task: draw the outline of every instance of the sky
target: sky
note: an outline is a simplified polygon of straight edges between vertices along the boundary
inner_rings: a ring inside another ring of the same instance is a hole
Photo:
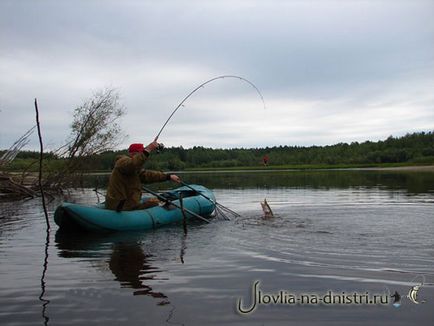
[[[186,95],[203,82],[219,75],[238,75],[250,81],[262,92],[266,105],[265,109],[258,93],[248,83],[235,79],[219,79],[198,90],[174,115],[158,139],[167,146],[229,148],[244,147],[329,145],[342,142],[374,141],[413,132],[434,130],[434,1],[410,0],[331,1],[327,0],[283,1],[140,1],[56,0],[50,1],[0,0],[0,148],[7,148],[35,124],[34,99],[38,99],[41,124],[45,146],[49,150],[62,145],[68,137],[74,109],[100,89],[116,88],[127,111],[120,123],[126,135],[118,148],[125,148],[132,142],[150,143],[174,109]],[[38,149],[38,141],[35,133],[26,149]]]

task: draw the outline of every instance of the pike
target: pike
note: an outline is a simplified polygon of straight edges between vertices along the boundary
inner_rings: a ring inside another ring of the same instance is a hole
[[[266,197],[263,202],[260,203],[264,214],[263,218],[265,219],[269,218],[273,218],[274,216],[274,215],[266,199]]]

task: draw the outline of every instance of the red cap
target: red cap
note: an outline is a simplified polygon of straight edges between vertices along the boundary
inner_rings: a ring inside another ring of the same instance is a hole
[[[136,144],[131,144],[128,149],[129,153],[142,152],[144,151],[144,147],[143,144],[135,143]]]

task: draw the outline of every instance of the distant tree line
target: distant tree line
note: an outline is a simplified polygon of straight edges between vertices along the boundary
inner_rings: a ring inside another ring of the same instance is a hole
[[[146,168],[168,170],[180,170],[194,168],[219,168],[242,167],[257,167],[262,165],[263,156],[268,155],[270,166],[297,165],[367,165],[372,164],[395,163],[434,164],[434,131],[413,133],[400,137],[390,137],[383,141],[371,142],[373,141],[346,143],[339,143],[334,145],[305,147],[297,146],[280,146],[261,148],[214,149],[197,146],[187,149],[180,147],[165,148],[160,154],[153,154],[146,164]],[[127,149],[118,151],[109,151],[83,158],[83,166],[85,170],[111,170],[116,156],[127,153]],[[38,152],[24,151],[17,155],[17,164],[22,160],[38,158]],[[46,155],[47,161],[56,161],[63,160],[52,153]]]

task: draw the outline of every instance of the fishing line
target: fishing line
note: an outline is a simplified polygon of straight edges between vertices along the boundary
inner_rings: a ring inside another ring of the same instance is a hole
[[[421,286],[425,284],[426,280],[425,275],[421,274],[422,275],[417,275],[409,282],[411,283],[415,283],[415,280],[419,278],[422,278]]]
[[[265,110],[266,107],[263,95],[255,84],[243,77],[234,75],[221,75],[208,80],[198,86],[185,97],[178,105],[173,111],[165,122],[155,138],[155,141],[157,141],[162,132],[172,117],[177,111],[182,105],[183,107],[184,102],[196,92],[200,89],[204,87],[206,85],[217,80],[227,78],[234,78],[245,82],[252,86],[256,91],[260,97],[262,101]]]

